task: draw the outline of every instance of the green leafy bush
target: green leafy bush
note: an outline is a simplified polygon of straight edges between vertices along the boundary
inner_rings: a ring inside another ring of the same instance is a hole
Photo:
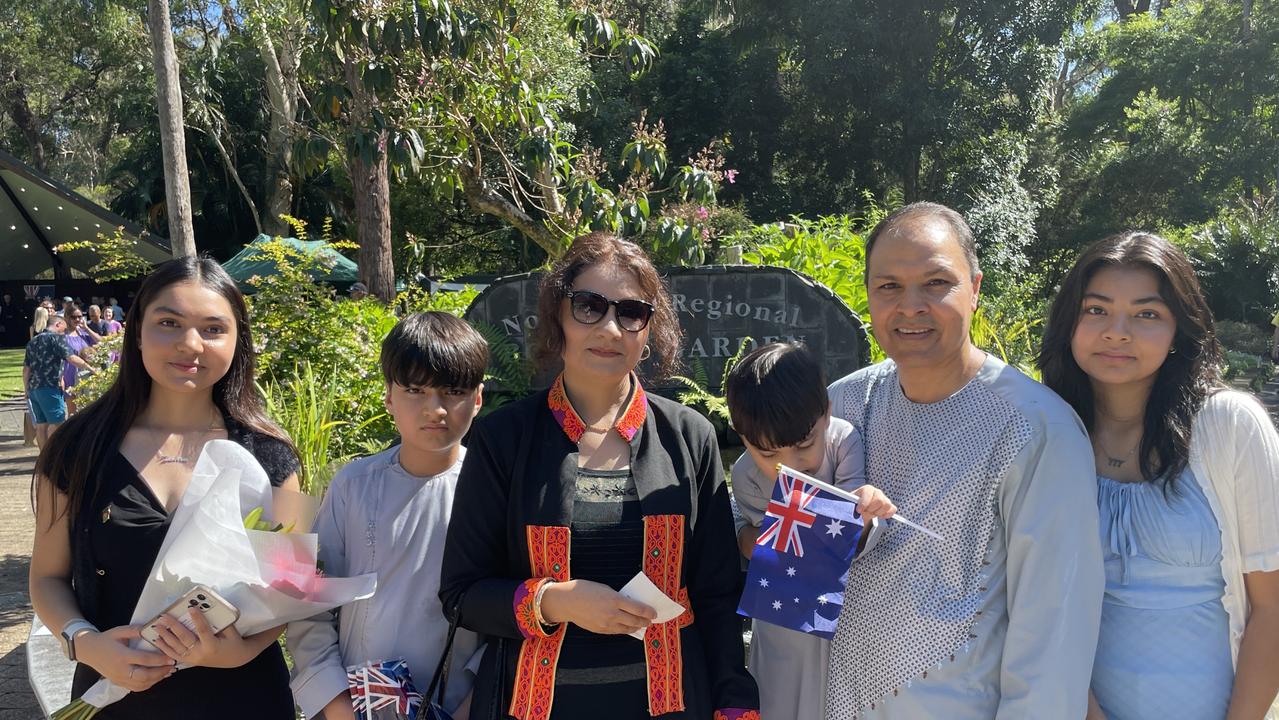
[[[983,295],[972,321],[971,335],[975,344],[1038,381],[1040,374],[1035,364],[1042,337],[1042,329],[1048,310],[1046,301],[1037,298],[1011,285],[1002,295]]]
[[[484,404],[480,415],[484,415],[514,400],[518,400],[531,392],[535,373],[531,362],[524,352],[500,329],[492,324],[480,321],[472,324],[488,344],[490,355],[489,367],[485,375]]]
[[[402,293],[389,305],[370,297],[356,301],[337,296],[330,287],[314,283],[308,273],[317,259],[275,240],[258,246],[280,269],[275,275],[250,279],[256,292],[250,298],[258,356],[258,377],[264,388],[271,387],[281,396],[307,393],[317,380],[325,388],[327,416],[343,423],[330,429],[316,423],[299,421],[297,432],[333,433],[325,440],[293,436],[298,445],[326,444],[333,456],[341,458],[382,448],[397,436],[393,421],[383,410],[384,387],[378,366],[380,343],[404,313],[438,309],[460,316],[476,294],[474,290],[430,295],[418,287]]]
[[[808,276],[825,286],[841,298],[867,325],[871,359],[874,363],[885,357],[870,331],[866,286],[864,281],[866,227],[865,220],[845,215],[820,217],[815,221],[794,217],[789,222],[760,225],[733,235],[728,242],[744,245],[743,263],[786,267]]]
[[[887,212],[873,203],[869,203],[870,210],[862,216],[824,216],[815,221],[792,217],[791,222],[762,225],[734,234],[731,241],[745,245],[744,262],[750,264],[782,266],[803,273],[829,288],[868,324],[870,319],[865,281],[865,237]],[[972,338],[977,345],[1033,377],[1039,376],[1034,366],[1047,305],[1027,290],[1036,283],[1008,284],[1001,294],[984,295],[973,321]],[[872,363],[886,357],[871,333],[869,337]]]
[[[744,246],[743,260],[748,264],[782,266],[801,272],[828,287],[863,318],[868,318],[866,286],[864,282],[865,260],[865,229],[853,216],[822,216],[815,221],[794,217],[790,222],[759,225],[733,235],[731,241]]]
[[[1170,240],[1181,246],[1191,257],[1215,316],[1220,320],[1227,319],[1264,324],[1270,320],[1279,294],[1279,196],[1261,196],[1222,210],[1216,218],[1204,224],[1167,232]]]
[[[1223,347],[1229,350],[1256,355],[1264,355],[1268,353],[1271,347],[1272,334],[1269,329],[1252,323],[1229,320],[1221,320],[1216,323],[1216,334]]]
[[[746,337],[740,344],[737,352],[725,362],[721,375],[716,386],[722,389],[719,395],[709,389],[713,386],[700,358],[692,359],[692,376],[671,376],[671,380],[683,388],[678,394],[678,400],[685,405],[698,409],[715,424],[726,428],[730,422],[731,418],[724,390],[727,378],[739,362],[756,346],[752,338]]]
[[[76,402],[82,408],[99,397],[114,383],[118,373],[118,365],[115,361],[122,346],[124,337],[124,333],[118,333],[93,346],[93,351],[85,354],[85,360],[96,370],[93,374],[80,380],[74,391]]]
[[[368,426],[385,418],[385,413],[378,413],[358,424],[334,417],[339,409],[339,375],[334,371],[319,375],[309,362],[293,369],[285,380],[271,380],[259,385],[268,413],[293,440],[300,456],[302,467],[301,482],[303,491],[320,497],[338,470],[356,455],[377,452],[385,443],[385,438],[363,434]],[[347,438],[347,448],[354,444],[357,448],[343,452],[336,451],[338,438]]]
[[[138,254],[134,247],[138,241],[124,234],[123,226],[114,228],[112,234],[97,233],[95,239],[62,243],[55,247],[54,252],[67,253],[80,250],[86,250],[94,254],[97,259],[96,263],[88,269],[87,274],[97,282],[102,283],[142,276],[150,271],[151,263]]]
[[[1247,380],[1249,388],[1254,392],[1259,393],[1274,375],[1276,370],[1274,364],[1262,356],[1227,349],[1224,353],[1224,362],[1222,368],[1222,377],[1229,382],[1233,382]]]

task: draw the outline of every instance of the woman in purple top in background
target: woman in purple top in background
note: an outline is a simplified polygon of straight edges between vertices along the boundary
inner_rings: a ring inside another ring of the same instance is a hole
[[[65,333],[65,338],[73,353],[85,360],[89,359],[86,350],[101,341],[102,338],[87,327],[83,312],[78,306],[72,306],[66,313],[68,328]],[[68,362],[63,365],[63,389],[67,396],[67,408],[68,415],[75,412],[74,394],[72,388],[77,384],[79,371],[77,367]]]

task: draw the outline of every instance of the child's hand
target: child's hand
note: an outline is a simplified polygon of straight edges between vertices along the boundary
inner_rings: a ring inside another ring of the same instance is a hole
[[[745,559],[750,560],[753,554],[753,550],[760,534],[760,528],[752,525],[746,524],[742,529],[737,536],[739,551]]]
[[[870,485],[863,485],[854,492],[861,499],[857,509],[864,519],[878,518],[882,520],[892,517],[898,511],[894,503],[879,489]]]

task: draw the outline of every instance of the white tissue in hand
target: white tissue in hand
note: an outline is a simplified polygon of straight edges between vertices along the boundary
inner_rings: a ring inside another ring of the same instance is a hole
[[[673,600],[663,592],[641,571],[626,584],[619,592],[624,597],[646,604],[657,612],[657,617],[653,622],[658,624],[668,622],[680,616],[685,610],[683,606]],[[641,629],[628,634],[642,641],[645,631]]]

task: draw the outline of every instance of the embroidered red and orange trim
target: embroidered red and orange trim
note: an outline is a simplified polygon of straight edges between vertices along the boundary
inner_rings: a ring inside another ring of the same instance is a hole
[[[516,619],[525,637],[518,660],[509,714],[520,720],[548,720],[552,706],[556,669],[565,631],[563,623],[548,635],[533,616],[532,601],[539,587],[549,579],[564,581],[569,579],[569,528],[560,526],[528,526],[526,530],[531,572],[536,576],[522,583],[516,592]],[[680,630],[692,624],[693,617],[687,588],[681,586],[685,523],[684,515],[657,515],[644,517],[644,572],[660,589],[685,607],[685,612],[670,622],[649,626],[644,635],[649,713],[656,716],[685,710],[682,680],[682,656]],[[727,715],[728,720],[759,720],[757,710],[754,715]]]
[[[728,708],[714,710],[713,720],[762,720],[758,710],[750,709]]]
[[[548,406],[557,422],[570,440],[575,443],[579,442],[586,429],[586,425],[573,408],[567,396],[562,374],[553,382],[548,395]],[[631,442],[642,426],[646,418],[648,405],[647,397],[637,377],[633,376],[634,390],[624,413],[614,426],[614,430],[627,442]]]
[[[548,720],[552,703],[556,669],[566,627],[563,623],[548,635],[537,622],[532,611],[532,602],[538,587],[549,579],[562,582],[569,579],[569,556],[570,528],[562,526],[527,526],[526,531],[530,560],[530,569],[535,578],[523,582],[516,592],[516,619],[525,638],[519,655],[509,714],[521,720]],[[532,635],[527,632],[521,614],[521,591],[527,606],[527,619],[535,629]]]
[[[650,580],[665,593],[683,604],[686,610],[679,618],[666,623],[650,625],[645,633],[644,640],[646,658],[649,713],[653,716],[682,711],[685,707],[682,683],[682,659],[680,629],[692,623],[692,614],[689,608],[687,590],[680,586],[684,543],[684,515],[654,515],[644,517],[644,549],[643,570]]]

